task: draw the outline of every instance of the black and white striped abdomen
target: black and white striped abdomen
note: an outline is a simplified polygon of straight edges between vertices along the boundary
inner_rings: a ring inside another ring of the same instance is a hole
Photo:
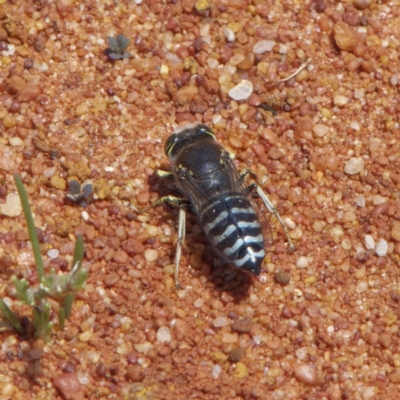
[[[198,212],[199,221],[205,232],[209,240],[223,258],[239,267],[250,271],[255,274],[259,274],[263,260],[265,256],[264,241],[261,225],[255,211],[250,202],[242,193],[225,193],[216,196],[206,203],[201,206]]]

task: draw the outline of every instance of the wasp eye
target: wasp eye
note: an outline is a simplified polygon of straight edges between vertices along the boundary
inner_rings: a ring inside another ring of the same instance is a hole
[[[178,139],[177,135],[174,133],[175,134],[170,135],[165,144],[164,150],[167,157],[170,158],[172,150]]]

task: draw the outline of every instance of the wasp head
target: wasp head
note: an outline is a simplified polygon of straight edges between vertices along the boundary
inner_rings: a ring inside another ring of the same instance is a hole
[[[172,134],[170,135],[165,144],[165,153],[169,159],[174,159],[181,149],[187,146],[195,143],[201,140],[208,139],[215,140],[215,135],[211,128],[203,124],[191,124],[177,130]]]

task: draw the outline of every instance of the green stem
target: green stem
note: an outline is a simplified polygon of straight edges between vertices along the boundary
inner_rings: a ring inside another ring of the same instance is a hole
[[[73,303],[75,298],[75,294],[74,293],[70,293],[64,298],[63,307],[66,319],[69,319],[70,317],[71,312]]]
[[[60,306],[59,313],[59,328],[60,330],[64,330],[65,316],[65,310],[61,307]]]
[[[44,265],[40,249],[39,242],[36,232],[33,218],[26,191],[21,179],[19,175],[15,174],[14,177],[23,210],[25,217],[28,229],[30,240],[32,245],[39,281],[40,283],[43,279],[44,275]]]
[[[82,235],[78,235],[76,241],[74,251],[73,261],[72,264],[72,268],[74,268],[76,263],[78,262],[82,262],[84,254],[84,243]]]
[[[0,309],[5,317],[19,333],[23,335],[25,334],[25,330],[23,327],[15,314],[1,298],[0,300]]]

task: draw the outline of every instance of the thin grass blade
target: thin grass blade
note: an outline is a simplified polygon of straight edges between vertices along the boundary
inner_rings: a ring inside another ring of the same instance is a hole
[[[24,335],[25,334],[25,330],[15,314],[1,298],[0,300],[0,309],[2,312],[4,316],[20,334]]]
[[[64,330],[65,316],[65,311],[63,307],[60,307],[59,314],[59,328],[60,330]]]
[[[69,293],[65,298],[63,304],[63,309],[65,314],[65,318],[68,319],[69,319],[71,314],[72,308],[73,303],[75,299],[75,294],[73,293]]]
[[[35,260],[37,272],[39,278],[39,282],[41,282],[44,276],[44,265],[43,260],[40,249],[39,242],[36,232],[33,218],[26,191],[21,179],[19,175],[14,175],[14,178],[20,199],[23,210],[28,228],[29,236],[31,242]]]

